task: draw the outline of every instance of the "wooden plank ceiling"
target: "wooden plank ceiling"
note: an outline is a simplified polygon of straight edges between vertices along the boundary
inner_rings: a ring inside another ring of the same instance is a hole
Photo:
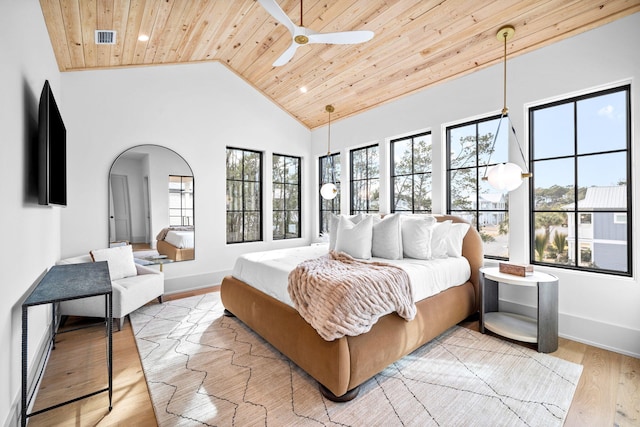
[[[328,117],[324,107],[329,104],[336,106],[331,120],[348,117],[436,84],[479,70],[502,60],[504,45],[495,38],[500,26],[510,24],[516,28],[516,35],[508,44],[508,57],[520,55],[640,11],[640,0],[305,0],[303,4],[303,26],[318,32],[370,30],[376,33],[371,41],[356,45],[330,45],[318,44],[301,46],[288,64],[275,68],[271,65],[289,46],[292,40],[288,30],[271,17],[256,0],[40,0],[41,6],[60,71],[215,61],[220,61],[310,129],[326,124]],[[295,24],[300,25],[300,0],[277,0],[279,5]],[[94,30],[116,30],[115,45],[95,45]],[[148,41],[137,40],[142,33],[150,36]]]

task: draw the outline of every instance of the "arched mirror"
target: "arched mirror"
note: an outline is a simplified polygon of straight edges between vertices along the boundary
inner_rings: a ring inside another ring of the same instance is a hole
[[[157,145],[139,145],[126,150],[115,159],[109,173],[109,247],[132,244],[136,262],[143,264],[161,264],[179,261],[191,260],[195,259],[194,188],[193,173],[188,163],[173,150]]]

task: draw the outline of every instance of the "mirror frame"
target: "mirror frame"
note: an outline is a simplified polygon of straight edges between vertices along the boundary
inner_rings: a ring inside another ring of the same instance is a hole
[[[146,167],[142,168],[136,188],[137,197],[143,200],[134,205],[129,202],[130,211],[137,211],[137,230],[144,229],[143,234],[152,251],[157,250],[157,242],[156,238],[160,232],[169,227],[169,176],[192,176],[192,200],[193,224],[186,228],[193,228],[193,248],[171,250],[171,255],[146,255],[135,260],[142,264],[161,264],[177,261],[195,260],[195,178],[191,167],[184,157],[171,148],[155,144],[140,144],[128,148],[116,156],[109,169],[107,184],[108,188],[108,247],[118,246],[126,243],[116,238],[116,217],[113,189],[113,177],[123,165],[122,161],[147,161]],[[164,204],[157,208],[158,202],[158,197],[153,198],[153,194],[160,194],[161,182],[167,195],[166,212],[166,220],[161,228],[154,224],[154,219],[159,217],[158,213],[165,209]],[[153,176],[153,158],[149,164],[149,156],[153,157],[154,152],[174,158],[160,165],[164,168],[157,177]],[[134,220],[129,212],[128,228],[132,229]],[[130,240],[139,240],[139,236],[131,231]],[[125,191],[129,194],[132,187],[131,183],[127,183]],[[134,196],[127,194],[128,201],[135,200]],[[180,166],[172,166],[181,161]],[[125,174],[128,182],[130,174]],[[129,169],[134,171],[134,166]]]

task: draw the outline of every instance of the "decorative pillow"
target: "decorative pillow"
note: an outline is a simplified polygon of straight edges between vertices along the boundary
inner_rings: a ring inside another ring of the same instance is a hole
[[[329,222],[329,250],[334,250],[336,243],[336,237],[338,225],[340,217],[344,216],[344,217],[348,219],[355,224],[359,223],[362,218],[362,214],[358,214],[351,216],[347,216],[341,215],[331,214]]]
[[[443,258],[448,258],[447,247],[447,237],[451,229],[452,223],[453,222],[450,220],[434,223],[431,240],[432,259]]]
[[[127,245],[113,248],[94,250],[90,251],[90,255],[94,262],[99,261],[107,261],[111,280],[116,280],[137,275],[137,270],[135,266],[131,245]]]
[[[389,259],[403,259],[403,252],[401,228],[401,217],[396,214],[386,215],[382,220],[374,218],[372,233],[373,235],[371,252],[373,257]]]
[[[431,218],[422,216],[418,217],[406,216],[402,216],[401,234],[404,257],[419,259],[432,259],[431,246],[431,242],[433,226],[436,222],[435,218]]]
[[[370,216],[363,219],[356,224],[342,215],[339,219],[337,230],[335,250],[340,252],[344,252],[353,257],[359,259],[371,259],[373,218]]]
[[[447,236],[447,250],[448,256],[455,257],[462,257],[462,246],[463,240],[469,228],[469,224],[465,223],[453,223],[450,231]]]

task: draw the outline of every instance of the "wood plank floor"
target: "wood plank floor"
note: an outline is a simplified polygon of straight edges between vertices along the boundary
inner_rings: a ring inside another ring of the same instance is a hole
[[[564,426],[640,426],[640,359],[627,356],[561,338],[559,349],[551,355],[583,365],[584,369]],[[122,331],[113,334],[114,379],[113,410],[108,412],[108,394],[104,393],[29,418],[29,426],[156,426],[156,421],[130,324],[127,320]],[[104,387],[106,380],[104,332],[102,328],[88,328],[59,335],[56,348],[52,353],[34,405],[34,410]],[[166,297],[165,301],[218,290],[216,286],[196,292],[189,292]],[[478,331],[478,322],[463,322],[462,326]],[[75,318],[76,323],[83,321]]]

